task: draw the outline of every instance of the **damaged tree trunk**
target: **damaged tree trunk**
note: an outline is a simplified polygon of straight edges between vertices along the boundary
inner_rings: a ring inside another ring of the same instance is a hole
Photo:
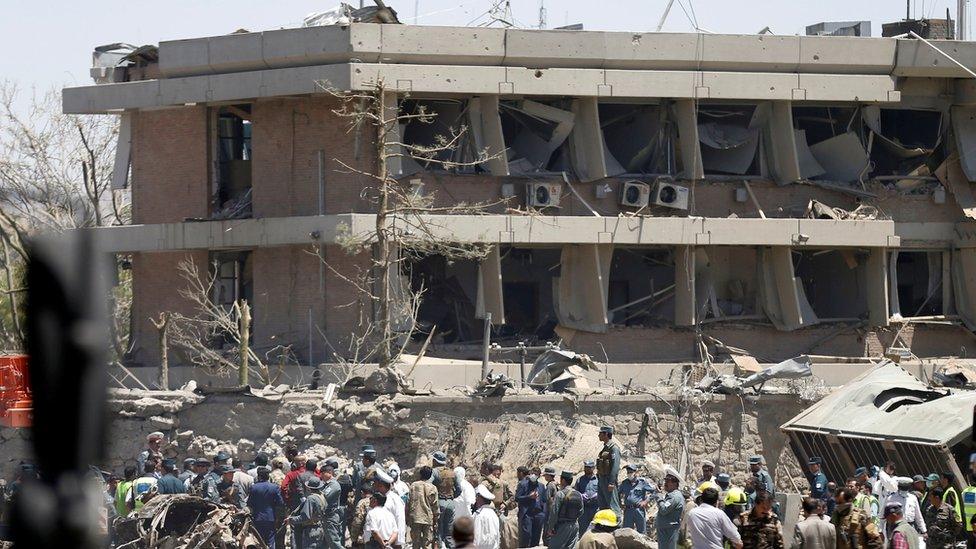
[[[392,360],[391,341],[391,310],[389,305],[391,274],[390,244],[386,230],[387,215],[389,207],[389,176],[387,172],[387,159],[386,144],[389,124],[398,124],[397,118],[386,120],[386,95],[381,84],[376,94],[380,120],[376,142],[377,168],[376,172],[380,178],[379,201],[376,216],[376,252],[378,256],[376,264],[379,270],[380,292],[377,311],[380,336],[377,360],[381,368],[389,366]]]
[[[161,312],[158,321],[150,319],[154,326],[159,332],[160,362],[158,377],[158,382],[161,390],[169,390],[168,375],[168,334],[170,322],[169,314],[165,312]]]
[[[245,300],[239,301],[240,319],[240,355],[239,378],[239,385],[244,386],[248,384],[248,373],[250,349],[249,346],[249,339],[251,318],[249,306]]]

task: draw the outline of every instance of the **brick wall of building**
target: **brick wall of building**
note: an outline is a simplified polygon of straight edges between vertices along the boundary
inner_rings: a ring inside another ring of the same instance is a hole
[[[267,217],[297,215],[315,215],[319,213],[319,169],[318,150],[324,151],[325,213],[366,212],[369,204],[360,198],[363,188],[373,184],[367,177],[349,172],[337,160],[363,171],[371,171],[371,143],[365,130],[359,137],[358,148],[356,132],[349,132],[349,120],[339,117],[332,112],[340,105],[334,97],[312,97],[297,99],[284,99],[255,103],[252,108],[252,140],[253,160],[252,173],[254,217]]]
[[[180,290],[187,287],[187,282],[180,274],[178,269],[181,261],[190,260],[205,274],[208,270],[208,251],[198,252],[167,252],[137,253],[132,255],[133,294],[131,315],[133,350],[133,360],[137,363],[149,366],[157,366],[159,358],[158,332],[150,319],[158,319],[161,312],[177,312],[189,315],[194,313],[193,308],[180,294]],[[180,362],[172,348],[169,353],[173,364]]]
[[[209,206],[207,119],[206,107],[185,107],[154,111],[139,111],[134,118],[132,146],[132,216],[134,224],[178,222],[190,217],[207,218]]]
[[[345,355],[351,333],[357,332],[362,306],[357,300],[357,290],[336,272],[355,280],[359,267],[366,267],[365,257],[349,255],[339,246],[325,246],[321,252],[321,260],[316,249],[307,245],[256,249],[253,253],[254,269],[254,346],[262,354],[279,345],[291,345],[294,353],[304,363],[318,363],[331,360],[332,348]],[[310,332],[312,346],[308,347]],[[325,333],[328,339],[323,338],[321,333]],[[307,361],[311,351],[311,362]]]

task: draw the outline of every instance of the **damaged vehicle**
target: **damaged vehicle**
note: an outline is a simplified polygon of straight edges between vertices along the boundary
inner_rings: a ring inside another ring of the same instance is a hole
[[[788,437],[793,451],[802,467],[813,456],[823,457],[822,467],[828,478],[845,479],[858,467],[884,464],[890,460],[895,462],[897,470],[919,474],[947,471],[953,475],[958,487],[968,486],[964,472],[968,470],[969,457],[976,447],[973,440],[973,411],[976,406],[976,391],[932,387],[894,362],[885,361],[872,368],[784,424],[781,429]]]
[[[231,507],[216,504],[197,496],[178,494],[176,495],[156,495],[138,511],[125,518],[121,518],[115,522],[117,547],[135,548],[198,549],[220,548],[249,549],[263,549],[267,547],[254,527],[248,513]]]

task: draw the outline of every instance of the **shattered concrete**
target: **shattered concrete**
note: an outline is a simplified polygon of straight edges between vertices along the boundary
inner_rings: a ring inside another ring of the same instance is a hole
[[[731,396],[692,394],[680,398],[665,388],[650,394],[533,395],[498,398],[386,395],[367,397],[343,395],[323,404],[324,391],[294,392],[277,400],[220,393],[204,397],[188,392],[111,391],[109,405],[113,419],[104,467],[117,472],[135,461],[148,433],[160,429],[167,435],[164,457],[211,456],[221,449],[247,462],[263,451],[279,455],[287,444],[296,444],[304,453],[322,457],[337,455],[343,468],[353,461],[362,443],[374,444],[381,461],[394,460],[405,470],[428,462],[431,452],[443,449],[474,473],[483,460],[501,461],[510,476],[518,465],[553,464],[575,471],[598,450],[597,429],[604,424],[613,426],[624,449],[624,460],[646,463],[652,472],[667,462],[693,475],[701,459],[710,459],[740,482],[746,477],[748,455],[763,453],[777,482],[784,488],[806,482],[777,427],[804,407],[795,395]],[[25,431],[3,431],[3,476],[11,478],[20,459],[29,458]]]

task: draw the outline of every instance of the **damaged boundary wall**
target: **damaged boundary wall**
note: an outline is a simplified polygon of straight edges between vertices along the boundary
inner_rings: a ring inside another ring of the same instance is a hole
[[[163,430],[168,440],[162,451],[167,457],[211,456],[221,448],[248,463],[262,449],[278,456],[286,444],[295,443],[302,451],[324,457],[337,454],[346,467],[365,443],[373,444],[382,460],[393,458],[406,470],[429,462],[430,452],[445,449],[454,460],[460,455],[472,474],[486,460],[500,460],[511,477],[519,464],[551,464],[580,471],[583,459],[593,459],[601,446],[596,435],[601,424],[613,425],[623,448],[624,461],[643,461],[653,475],[665,463],[683,467],[691,475],[697,474],[702,459],[712,460],[741,484],[748,470],[746,461],[751,454],[763,454],[780,488],[793,490],[805,480],[779,426],[807,406],[795,395],[763,395],[745,398],[715,395],[684,398],[665,393],[571,398],[563,395],[494,398],[381,396],[377,398],[342,397],[323,404],[324,392],[287,393],[271,399],[224,392],[203,396],[185,391],[156,392],[112,390],[108,404],[112,421],[105,467],[118,472],[135,461],[150,431]],[[29,459],[28,430],[0,430],[0,474],[11,479],[20,460]]]

